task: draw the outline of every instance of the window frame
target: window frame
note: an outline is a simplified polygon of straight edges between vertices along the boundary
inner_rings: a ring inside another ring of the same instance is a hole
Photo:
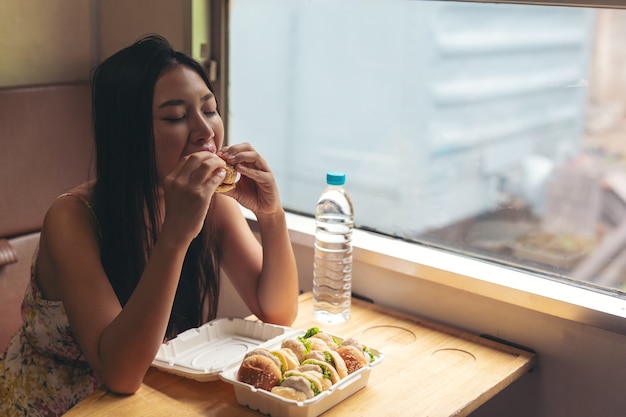
[[[505,303],[617,333],[626,335],[626,298],[618,292],[603,291],[563,278],[556,279],[552,277],[517,269],[460,253],[389,237],[357,228],[353,234],[354,262],[369,265],[416,279],[442,285],[448,288],[467,292]],[[218,61],[221,114],[226,126],[228,122],[228,25],[230,0],[209,0],[211,13],[211,58]],[[312,249],[314,240],[314,218],[288,211],[287,224],[293,245]],[[598,8],[606,7],[626,9],[626,0],[606,0],[593,4],[587,1],[548,1],[538,0],[516,1],[501,0],[487,2],[552,6],[584,6]],[[256,230],[255,216],[249,211],[242,209],[252,228]],[[483,3],[487,0],[454,0],[458,1]]]
[[[354,262],[373,266],[421,280],[441,285],[528,309],[626,335],[626,300],[618,296],[596,291],[589,288],[554,280],[541,275],[515,269],[457,253],[388,237],[356,228],[353,233]],[[314,240],[315,219],[294,213],[287,213],[287,223],[293,244],[312,248]],[[253,213],[243,211],[255,228]]]
[[[229,13],[230,0],[208,0],[207,9],[208,33],[207,58],[204,63],[210,78],[212,90],[218,99],[219,112],[223,120],[225,133],[224,144],[228,144],[228,83],[229,45],[228,38],[229,24]]]
[[[466,2],[489,3],[501,3],[529,5],[558,6],[572,6],[600,8],[619,8],[623,9],[626,8],[626,1],[622,0],[603,0],[593,3],[582,0],[555,0],[551,1],[539,0],[528,0],[524,1],[504,0],[453,0],[455,1]]]

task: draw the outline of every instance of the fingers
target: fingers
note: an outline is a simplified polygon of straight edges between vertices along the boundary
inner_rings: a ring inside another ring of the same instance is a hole
[[[225,162],[214,154],[210,152],[203,151],[190,154],[181,159],[181,161],[170,175],[174,179],[193,185],[199,186],[203,186],[209,183],[214,183],[217,187],[225,177],[225,170],[223,169]]]
[[[244,142],[239,144],[227,146],[223,147],[217,154],[230,164],[235,166],[237,170],[242,176],[247,178],[259,185],[263,184],[266,192],[271,192],[270,187],[274,183],[273,176],[268,164],[254,148],[248,143]]]
[[[238,165],[240,164],[246,168],[248,176],[252,176],[254,173],[254,169],[262,171],[269,171],[269,167],[267,163],[255,149],[248,143],[242,143],[237,145],[227,146],[221,149],[218,153],[218,155],[230,164],[234,165]],[[243,170],[239,170],[242,174],[246,174]]]
[[[237,170],[242,176],[236,187],[228,194],[236,199],[239,203],[259,216],[259,215],[274,214],[282,209],[275,180],[267,162],[260,155],[249,143],[242,143],[224,147],[216,153],[226,161],[226,162],[235,166]]]

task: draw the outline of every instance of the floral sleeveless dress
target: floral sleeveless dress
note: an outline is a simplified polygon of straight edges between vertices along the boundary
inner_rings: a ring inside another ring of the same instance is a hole
[[[102,383],[82,356],[81,350],[73,336],[62,302],[43,300],[35,281],[35,261],[37,254],[36,250],[31,267],[31,276],[21,308],[23,324],[11,339],[5,352],[0,355],[0,416],[7,417],[45,417],[60,416],[81,400],[97,389],[102,387]]]

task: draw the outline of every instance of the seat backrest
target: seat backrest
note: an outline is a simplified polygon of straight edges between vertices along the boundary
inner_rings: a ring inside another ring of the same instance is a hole
[[[44,215],[54,198],[69,188],[87,180],[94,176],[90,173],[93,144],[91,122],[91,95],[88,83],[0,89],[0,350],[4,349],[5,344],[21,323],[20,306],[28,280],[32,255],[37,243]]]

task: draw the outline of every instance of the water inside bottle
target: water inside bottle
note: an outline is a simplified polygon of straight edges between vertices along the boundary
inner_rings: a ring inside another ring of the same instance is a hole
[[[335,324],[343,322],[349,318],[351,301],[352,253],[351,237],[352,233],[352,216],[337,214],[325,214],[317,217],[314,268],[314,283],[313,287],[314,303],[314,316],[318,321],[328,324]]]

